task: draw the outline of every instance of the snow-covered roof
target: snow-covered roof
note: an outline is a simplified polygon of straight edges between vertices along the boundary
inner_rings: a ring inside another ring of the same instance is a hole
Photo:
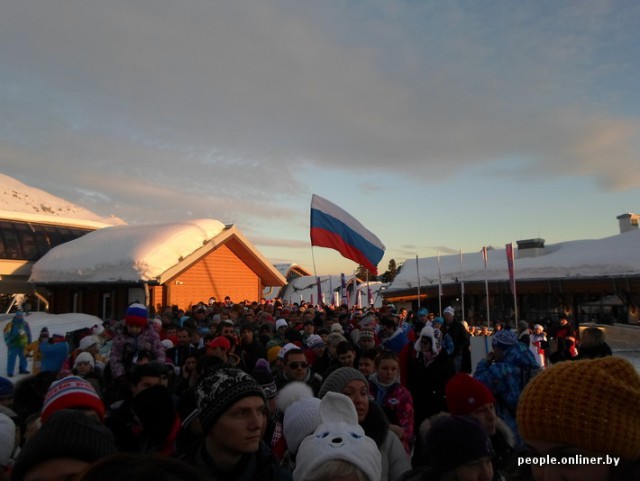
[[[526,251],[516,252],[515,275],[517,280],[540,280],[549,279],[635,276],[640,275],[640,229],[601,239],[569,241],[545,246],[536,257],[518,257],[525,255]],[[488,259],[486,272],[481,252],[463,253],[462,265],[459,254],[440,256],[440,270],[443,284],[453,283],[460,279],[466,282],[475,281],[505,281],[509,279],[505,248],[488,250]],[[400,290],[416,288],[418,284],[418,271],[421,286],[438,285],[438,264],[437,257],[429,257],[416,260],[407,260],[394,280],[387,289],[387,293]]]
[[[123,220],[114,216],[106,218],[98,215],[84,208],[36,188],[27,185],[7,175],[0,173],[0,218],[30,222],[46,223],[82,227],[100,228],[110,225],[126,224]]]
[[[225,230],[225,224],[209,218],[175,223],[114,226],[101,229],[59,246],[50,251],[34,265],[29,281],[34,283],[97,282],[137,282],[155,279],[197,251]]]

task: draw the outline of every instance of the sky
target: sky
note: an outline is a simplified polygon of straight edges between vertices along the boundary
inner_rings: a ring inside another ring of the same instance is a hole
[[[640,211],[640,66],[637,52],[640,45],[640,3],[633,0],[609,1],[600,0],[519,2],[503,1],[328,0],[317,2],[295,0],[173,1],[161,0],[63,0],[26,2],[5,0],[0,17],[0,172],[105,216],[115,215],[133,224],[207,218],[235,224],[273,263],[294,262],[321,273],[353,272],[356,266],[333,250],[309,247],[309,206],[314,192],[337,204],[375,233],[387,247],[379,269],[384,272],[389,262],[456,252],[478,252],[483,245],[500,246],[523,238],[542,237],[548,242],[608,237],[618,232],[617,214]]]

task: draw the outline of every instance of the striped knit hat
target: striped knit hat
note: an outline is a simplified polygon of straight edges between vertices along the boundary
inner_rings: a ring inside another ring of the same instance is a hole
[[[132,303],[127,309],[125,316],[125,321],[126,325],[130,325],[144,327],[148,324],[148,313],[147,308],[143,305],[139,303]]]
[[[524,439],[556,443],[580,448],[598,454],[619,456],[626,460],[633,461],[640,459],[640,418],[634,408],[640,404],[640,377],[631,363],[623,358],[608,357],[598,359],[561,362],[536,376],[528,383],[519,400],[517,418],[519,432]]]
[[[45,423],[51,416],[54,412],[65,409],[89,409],[94,410],[102,421],[104,421],[105,407],[103,402],[91,384],[79,376],[69,376],[52,383],[45,397],[41,417],[42,422]]]
[[[199,416],[203,432],[207,435],[218,419],[236,402],[244,398],[254,396],[260,397],[266,402],[265,392],[255,379],[241,370],[233,368],[220,368],[206,372],[197,385],[196,392],[197,406],[200,412]]]

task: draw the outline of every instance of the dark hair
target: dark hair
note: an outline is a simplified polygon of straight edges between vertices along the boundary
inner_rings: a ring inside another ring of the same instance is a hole
[[[131,373],[131,383],[135,386],[141,381],[143,377],[161,377],[161,371],[157,364],[149,363],[141,364],[135,365]]]
[[[284,358],[284,363],[287,364],[288,360],[291,355],[297,355],[301,354],[306,356],[303,350],[299,349],[295,348],[297,349],[290,349],[285,353]]]
[[[349,341],[342,341],[337,344],[336,349],[336,355],[341,355],[346,354],[346,353],[351,351],[355,351],[355,349]]]
[[[359,357],[359,359],[369,359],[375,362],[376,359],[379,355],[379,351],[375,348],[371,349],[369,349],[361,351]]]
[[[377,369],[378,368],[381,362],[381,361],[389,359],[399,362],[399,358],[397,354],[394,352],[390,350],[384,350],[376,357],[375,361],[375,365]]]

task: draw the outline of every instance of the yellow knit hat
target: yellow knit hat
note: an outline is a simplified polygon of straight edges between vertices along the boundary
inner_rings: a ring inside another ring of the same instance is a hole
[[[278,356],[278,355],[282,348],[281,346],[272,346],[267,352],[267,356],[269,363],[271,363],[275,362]]]
[[[640,377],[631,363],[624,359],[616,357],[606,357],[601,359],[562,362],[544,371],[529,382],[520,397],[517,413],[517,421],[519,432],[524,439],[558,443],[582,448],[597,454],[619,456],[626,460],[633,461],[640,458],[640,415],[636,412],[640,402]]]

